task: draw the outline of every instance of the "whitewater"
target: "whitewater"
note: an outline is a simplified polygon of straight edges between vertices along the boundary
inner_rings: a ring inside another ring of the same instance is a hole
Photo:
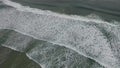
[[[8,29],[13,30],[22,34],[32,37],[36,39],[43,40],[53,44],[56,44],[60,46],[64,46],[65,47],[73,50],[81,55],[92,59],[99,63],[107,68],[119,68],[120,66],[120,59],[118,54],[120,53],[119,51],[120,45],[119,47],[120,39],[120,28],[118,23],[116,26],[116,24],[102,20],[103,19],[94,19],[81,16],[73,15],[68,15],[56,13],[48,10],[43,10],[35,8],[31,8],[27,6],[22,6],[21,4],[13,2],[9,0],[2,0],[3,3],[9,6],[12,6],[9,8],[7,8],[0,10],[0,29]],[[18,46],[11,46],[3,44],[3,46],[11,48],[15,50],[19,51],[19,48],[15,48]],[[110,38],[110,40],[106,34],[110,34],[108,35],[113,38]],[[44,63],[43,65],[41,64],[42,67],[45,68]],[[32,59],[29,55],[27,54],[28,57]],[[36,61],[38,64],[37,60],[32,60]]]

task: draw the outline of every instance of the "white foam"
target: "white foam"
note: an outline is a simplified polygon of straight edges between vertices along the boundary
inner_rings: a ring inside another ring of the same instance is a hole
[[[1,10],[0,17],[0,29],[11,29],[21,33],[35,38],[38,39],[47,41],[51,43],[57,44],[63,46],[64,46],[73,50],[79,53],[80,54],[92,59],[98,62],[102,65],[108,68],[119,68],[119,64],[115,64],[117,63],[117,59],[114,56],[110,48],[109,49],[110,44],[107,41],[104,36],[95,25],[91,26],[88,24],[87,23],[93,24],[93,23],[105,25],[112,26],[111,28],[113,27],[117,27],[116,25],[112,24],[109,23],[101,20],[91,19],[80,16],[72,16],[60,14],[48,11],[44,11],[39,9],[32,8],[23,6],[19,4],[8,0],[4,0],[3,2],[8,5],[13,7],[19,10],[20,11],[18,11],[14,9],[5,9],[5,11]],[[92,55],[94,55],[98,56],[101,51],[101,55],[98,57],[97,58]],[[93,56],[90,56],[86,53],[89,53]],[[89,44],[95,45],[93,46],[89,46]],[[87,38],[83,40],[82,40],[83,38]],[[31,12],[33,13],[28,13]],[[81,48],[78,47],[83,47]],[[21,12],[22,11],[24,12]]]
[[[41,68],[46,68],[44,64],[41,64],[37,61],[32,58],[26,53],[26,55],[27,57],[35,62],[40,65]]]

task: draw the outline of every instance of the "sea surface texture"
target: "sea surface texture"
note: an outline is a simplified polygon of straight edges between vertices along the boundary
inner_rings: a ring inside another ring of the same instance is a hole
[[[120,7],[119,9],[120,4],[120,0],[0,0],[0,68],[120,68]]]

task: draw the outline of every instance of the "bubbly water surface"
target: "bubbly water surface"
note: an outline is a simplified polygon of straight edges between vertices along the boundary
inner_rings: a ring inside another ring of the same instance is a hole
[[[120,50],[119,51],[120,45],[119,47],[120,40],[120,31],[119,22],[114,21],[110,22],[102,20],[99,16],[95,15],[82,16],[74,15],[69,15],[57,13],[51,11],[28,7],[29,6],[24,6],[18,3],[10,1],[11,0],[2,0],[0,1],[4,4],[1,5],[8,5],[4,8],[0,8],[0,26],[1,32],[0,34],[2,34],[0,38],[3,39],[0,41],[1,45],[12,49],[20,52],[24,52],[28,57],[37,63],[43,68],[119,68],[120,66],[120,54],[119,56]]]

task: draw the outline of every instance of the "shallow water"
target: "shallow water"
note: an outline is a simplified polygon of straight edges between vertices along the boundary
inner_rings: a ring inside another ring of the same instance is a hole
[[[28,58],[25,54],[26,53],[23,53],[17,52],[8,48],[1,46],[0,47],[0,68],[41,68],[40,65],[39,65],[33,61]]]

